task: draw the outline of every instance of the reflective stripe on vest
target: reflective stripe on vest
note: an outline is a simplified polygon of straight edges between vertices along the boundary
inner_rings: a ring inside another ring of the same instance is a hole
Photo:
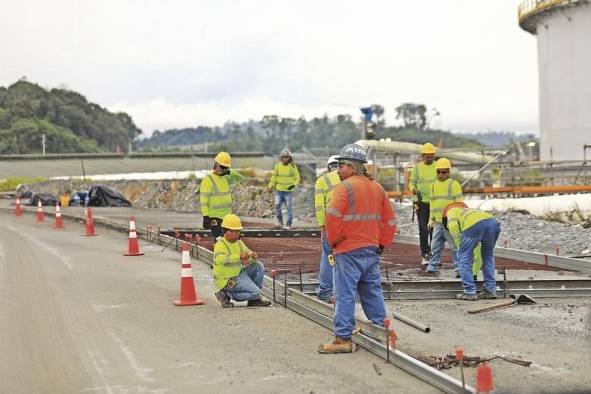
[[[342,221],[377,221],[381,220],[381,214],[377,213],[352,214],[348,212],[355,212],[355,198],[351,184],[347,181],[343,181],[342,184],[347,189],[348,197],[348,206],[346,212],[346,214],[342,216]],[[382,194],[382,199],[384,196]]]

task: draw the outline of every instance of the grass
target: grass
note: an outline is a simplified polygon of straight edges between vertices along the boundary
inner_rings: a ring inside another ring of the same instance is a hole
[[[37,177],[9,177],[4,180],[0,181],[0,192],[10,191],[14,191],[19,184],[31,184],[44,182],[48,180],[47,178]]]

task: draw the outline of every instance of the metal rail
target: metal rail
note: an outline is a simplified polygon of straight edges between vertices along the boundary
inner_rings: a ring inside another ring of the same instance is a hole
[[[316,230],[304,229],[287,230],[281,229],[276,230],[270,229],[246,229],[241,231],[241,236],[255,238],[320,238],[320,231]],[[212,236],[210,231],[206,230],[191,228],[176,228],[172,230],[165,230],[161,231],[161,234],[174,237],[176,232],[183,234],[189,234],[193,236],[197,235],[204,238],[211,238]]]

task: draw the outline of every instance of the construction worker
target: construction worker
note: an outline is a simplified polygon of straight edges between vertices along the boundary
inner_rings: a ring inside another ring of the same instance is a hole
[[[201,182],[199,193],[200,193],[200,207],[203,218],[202,228],[211,230],[213,237],[217,240],[224,235],[221,226],[222,219],[228,214],[232,212],[232,197],[230,185],[238,181],[243,178],[239,173],[230,170],[232,162],[230,154],[226,152],[219,152],[214,159],[214,165],[213,172],[207,175]]]
[[[437,178],[434,160],[436,149],[434,145],[430,143],[425,143],[421,149],[422,161],[412,168],[409,186],[410,190],[416,197],[414,203],[417,214],[422,260],[421,265],[427,265],[431,256],[431,250],[429,242],[430,231],[428,225],[430,214],[430,201],[431,187]]]
[[[335,341],[320,345],[318,352],[323,353],[350,353],[353,349],[351,338],[355,325],[355,300],[357,293],[367,318],[377,325],[383,326],[386,315],[381,285],[380,256],[384,248],[392,242],[396,227],[394,222],[395,216],[393,207],[382,186],[378,183],[369,179],[364,165],[367,161],[365,150],[359,144],[345,145],[338,158],[339,164],[338,173],[342,181],[334,190],[332,198],[326,213],[326,227],[328,242],[334,252],[336,260],[334,268],[336,301],[334,317]]]
[[[258,257],[256,253],[248,248],[240,238],[240,233],[243,228],[239,217],[234,214],[228,214],[223,219],[221,226],[224,231],[224,236],[214,244],[214,264],[213,268],[217,299],[221,302],[223,308],[233,307],[232,299],[236,301],[247,301],[247,306],[270,306],[272,302],[262,299],[261,292],[264,275],[264,268],[261,262],[257,261]]]
[[[460,201],[449,204],[444,210],[442,216],[442,222],[444,226],[450,233],[454,242],[455,248],[459,247],[459,239],[456,239],[453,234],[449,231],[448,226],[448,211],[454,207],[463,208],[469,208],[463,201]],[[475,280],[476,282],[478,273],[481,269],[482,265],[481,244],[479,242],[474,249],[472,269],[474,282]],[[457,258],[457,252],[456,254],[456,260]]]
[[[272,176],[268,186],[268,192],[275,190],[274,201],[276,219],[279,226],[283,226],[282,205],[285,202],[288,214],[285,229],[291,229],[293,219],[292,196],[292,192],[296,186],[300,183],[300,175],[297,167],[293,162],[293,158],[289,149],[285,148],[280,152],[280,162],[276,163],[274,167]]]
[[[457,265],[455,245],[451,236],[442,224],[442,216],[444,208],[451,203],[459,201],[463,201],[463,195],[459,182],[450,178],[451,166],[451,162],[445,158],[440,158],[435,164],[437,175],[437,180],[431,185],[430,202],[430,219],[428,224],[428,228],[433,230],[431,251],[432,255],[427,267],[426,272],[430,274],[437,274],[438,269],[441,257],[446,241],[449,243],[453,250],[452,256],[454,268],[456,269],[456,277],[460,278],[457,269]]]
[[[320,228],[321,234],[322,251],[320,263],[318,299],[327,302],[334,303],[333,290],[333,268],[328,259],[328,257],[332,252],[327,240],[325,228],[326,216],[326,209],[330,202],[335,186],[341,183],[338,171],[338,163],[337,156],[331,156],[327,161],[327,168],[328,172],[319,177],[316,181],[315,186],[315,206],[317,222]]]
[[[494,249],[501,230],[499,222],[490,213],[480,210],[455,206],[451,205],[447,213],[447,227],[458,248],[457,257],[464,292],[457,295],[457,299],[473,301],[479,298],[493,299],[497,298],[496,291]],[[477,297],[475,283],[473,277],[473,254],[479,243],[481,245],[482,267],[484,282],[483,292]]]

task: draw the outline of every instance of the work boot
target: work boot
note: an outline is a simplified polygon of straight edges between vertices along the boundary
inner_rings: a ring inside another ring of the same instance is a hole
[[[455,270],[455,278],[461,278],[460,272],[457,270]]]
[[[483,290],[478,296],[479,299],[496,299],[497,297],[496,291],[492,292],[488,291],[487,289],[483,289]]]
[[[258,298],[260,299],[248,300],[247,302],[247,306],[251,307],[262,307],[271,306],[271,301],[265,300]]]
[[[428,276],[438,276],[439,274],[439,272],[437,271],[426,270],[425,273]]]
[[[277,219],[275,223],[276,226],[283,227],[283,223],[282,220]]]
[[[461,294],[457,294],[456,298],[459,300],[474,301],[478,299],[477,295],[476,294],[472,294],[462,293]]]
[[[234,307],[234,305],[230,297],[225,291],[221,290],[217,292],[216,291],[215,295],[218,300],[221,304],[223,308],[230,308]]]
[[[318,352],[322,354],[352,353],[353,349],[353,344],[350,338],[346,339],[336,336],[334,341],[319,345]]]

